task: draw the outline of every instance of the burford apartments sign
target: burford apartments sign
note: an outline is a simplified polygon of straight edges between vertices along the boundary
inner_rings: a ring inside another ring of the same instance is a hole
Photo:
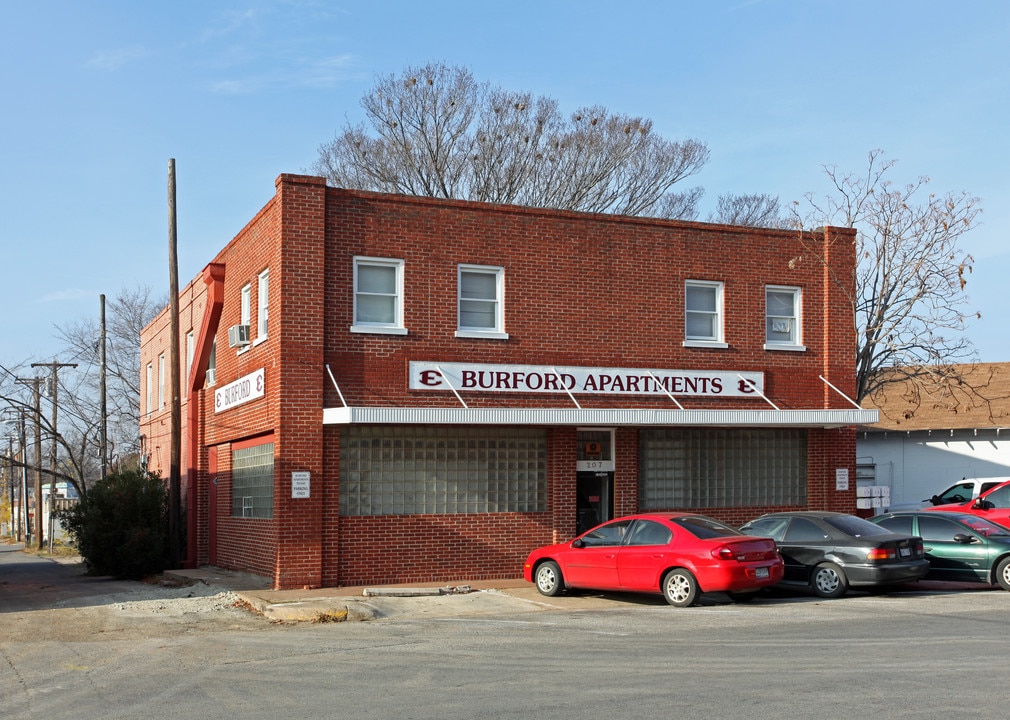
[[[262,368],[214,391],[215,392],[215,413],[221,412],[253,400],[264,397],[265,393],[265,369]]]
[[[472,392],[502,392],[643,395],[668,394],[678,396],[753,397],[763,392],[763,372],[749,372],[615,368],[422,362],[410,362],[409,389]]]

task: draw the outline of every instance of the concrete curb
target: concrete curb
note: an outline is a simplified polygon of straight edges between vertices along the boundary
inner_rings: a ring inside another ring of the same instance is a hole
[[[310,600],[296,600],[288,602],[270,603],[253,594],[239,592],[235,593],[266,619],[276,622],[308,622],[325,623],[351,621],[366,621],[374,619],[379,616],[375,609],[370,607],[365,603],[354,601],[347,598],[314,598]]]
[[[239,592],[238,595],[252,608],[267,619],[276,622],[311,622],[322,623],[352,621],[367,621],[387,616],[389,609],[364,600],[359,601],[349,597],[330,597],[320,596],[280,602],[271,602],[254,592]],[[448,586],[437,588],[401,587],[364,588],[363,597],[386,598],[424,598],[466,594],[472,592],[471,586]]]

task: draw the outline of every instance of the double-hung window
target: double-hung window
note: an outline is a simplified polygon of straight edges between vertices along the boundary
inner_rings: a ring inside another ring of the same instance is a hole
[[[159,355],[158,362],[158,380],[159,384],[158,397],[158,408],[161,409],[165,407],[166,397],[166,363],[165,354],[163,353]]]
[[[408,334],[404,324],[404,264],[403,260],[363,257],[354,257],[354,316],[351,331],[365,333]]]
[[[186,382],[188,387],[192,371],[192,366],[195,353],[195,335],[193,330],[190,330],[186,336]],[[188,394],[187,391],[184,396]]]
[[[457,337],[508,339],[504,329],[504,269],[500,267],[469,265],[458,265],[458,302]]]
[[[723,335],[723,283],[719,282],[688,280],[685,285],[685,346],[708,347],[727,347]]]
[[[240,324],[249,329],[251,318],[251,285],[247,284],[241,288],[240,297]],[[245,345],[238,350],[239,354],[249,349],[249,345]]]
[[[265,270],[258,275],[257,302],[257,336],[255,342],[256,344],[268,338],[268,315],[269,293],[269,270]]]
[[[216,337],[212,342],[206,375],[206,383],[208,386],[212,386],[216,384]]]
[[[806,349],[802,344],[801,325],[801,290],[797,287],[776,286],[768,285],[766,289],[766,309],[765,318],[766,332],[765,349],[788,350],[801,351]]]

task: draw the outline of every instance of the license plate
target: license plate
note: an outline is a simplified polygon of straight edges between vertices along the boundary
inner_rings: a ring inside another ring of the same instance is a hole
[[[911,554],[911,549],[906,547],[903,547],[899,549],[900,555],[902,557],[909,557]]]
[[[766,567],[758,567],[755,572],[757,578],[765,578],[769,577],[769,569]]]

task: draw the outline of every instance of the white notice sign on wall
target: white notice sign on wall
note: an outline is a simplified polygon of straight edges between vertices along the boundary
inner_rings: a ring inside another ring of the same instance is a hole
[[[292,471],[292,498],[310,498],[310,472],[306,471]]]

